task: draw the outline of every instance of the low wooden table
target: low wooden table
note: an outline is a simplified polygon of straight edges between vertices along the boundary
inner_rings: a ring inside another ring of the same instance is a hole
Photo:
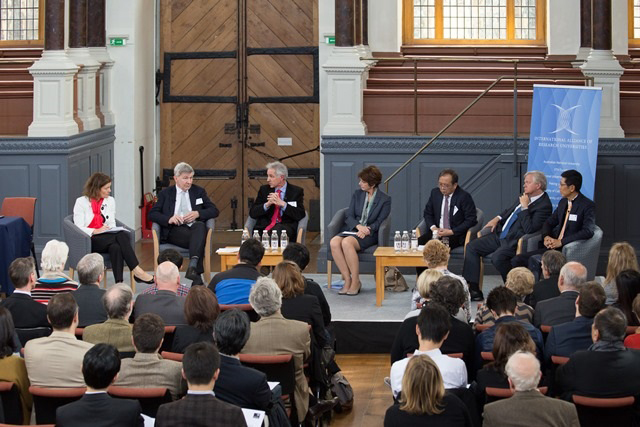
[[[385,288],[384,287],[385,267],[393,266],[398,267],[426,267],[423,257],[422,251],[410,252],[396,252],[394,247],[379,247],[375,250],[374,255],[376,258],[376,270],[375,274],[376,284],[376,306],[381,306],[383,301]]]
[[[284,260],[282,255],[283,249],[278,247],[278,250],[274,251],[270,249],[265,251],[264,255],[261,262],[261,266],[275,266]],[[221,271],[225,271],[229,268],[237,264],[238,262],[237,258],[238,252],[236,251],[234,252],[217,252],[220,257],[221,261]]]

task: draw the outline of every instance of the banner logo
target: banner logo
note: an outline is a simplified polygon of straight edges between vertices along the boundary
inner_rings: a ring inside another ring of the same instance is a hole
[[[557,129],[549,133],[554,134],[566,130],[570,133],[574,135],[579,135],[570,128],[572,121],[571,112],[582,106],[580,105],[574,106],[570,108],[565,109],[560,106],[556,104],[551,104],[559,110],[558,117]]]

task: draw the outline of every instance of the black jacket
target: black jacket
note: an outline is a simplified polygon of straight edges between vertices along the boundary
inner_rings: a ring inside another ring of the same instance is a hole
[[[141,416],[141,407],[139,402],[135,400],[112,398],[107,393],[89,394],[85,394],[80,400],[63,406],[58,408],[56,412],[56,426],[61,427],[79,427],[89,425],[99,427],[120,427],[143,426],[144,422]]]
[[[214,392],[217,398],[228,403],[241,407],[266,411],[269,407],[271,400],[271,391],[267,382],[266,374],[257,370],[242,365],[238,359],[220,354],[220,373],[214,387]]]
[[[559,275],[553,275],[546,279],[542,279],[534,285],[533,291],[529,299],[529,305],[535,309],[536,308],[536,304],[542,301],[556,297],[560,295],[560,292],[558,288],[558,283]]]
[[[544,223],[552,212],[552,205],[548,195],[545,191],[541,197],[534,202],[529,204],[528,208],[519,212],[515,221],[510,228],[506,236],[506,239],[510,246],[516,247],[518,241],[523,235],[533,233],[540,231]],[[495,231],[499,236],[511,214],[520,203],[519,199],[512,206],[504,211],[500,215],[501,219]]]
[[[572,207],[569,218],[566,223],[566,227],[562,242],[563,246],[573,241],[589,239],[593,236],[595,228],[595,203],[580,193],[579,193],[572,203]],[[557,239],[564,223],[569,200],[562,198],[553,214],[546,220],[542,228],[542,233],[543,237],[550,236]]]
[[[106,291],[107,290],[102,289],[96,284],[82,284],[77,290],[72,293],[79,309],[79,327],[85,327],[91,325],[105,322],[107,319],[107,314],[102,301],[102,298]]]
[[[451,240],[456,240],[455,246],[461,246],[464,242],[468,229],[477,224],[477,220],[476,207],[471,195],[458,186],[451,196],[449,207],[449,218],[451,230],[453,231],[454,235],[450,237],[450,244],[452,244]],[[432,189],[429,199],[424,209],[423,216],[428,230],[433,226],[439,227],[441,216],[441,208],[444,197],[438,187]]]
[[[572,321],[575,317],[576,311],[575,302],[579,294],[578,291],[565,291],[557,297],[545,300],[540,302],[536,305],[534,317],[534,325],[539,328],[542,325],[546,325],[553,326]]]
[[[15,327],[21,328],[49,327],[47,316],[46,306],[35,301],[28,295],[15,292],[3,301],[1,305],[11,313]]]
[[[281,224],[289,224],[292,226],[291,230],[297,229],[297,223],[305,216],[304,199],[304,189],[287,182],[285,194],[281,196],[282,200],[287,202],[287,206],[282,215]],[[264,185],[260,187],[254,203],[251,208],[249,215],[256,220],[255,229],[263,229],[269,225],[273,216],[276,207],[272,204],[265,212],[264,205],[267,201],[267,196],[271,193],[277,191],[268,185]],[[295,241],[296,235],[288,235],[290,241]]]

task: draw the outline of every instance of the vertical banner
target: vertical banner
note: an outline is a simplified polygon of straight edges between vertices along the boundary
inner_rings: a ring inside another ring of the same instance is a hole
[[[560,175],[564,170],[575,169],[582,174],[583,180],[581,192],[593,201],[594,192],[602,95],[601,88],[591,87],[544,85],[534,85],[528,163],[528,170],[539,170],[545,174],[548,182],[547,191],[555,208],[561,198],[559,191]]]

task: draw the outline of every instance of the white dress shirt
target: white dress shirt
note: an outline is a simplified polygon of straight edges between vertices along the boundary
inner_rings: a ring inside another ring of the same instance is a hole
[[[192,210],[188,191],[185,191],[176,186],[176,202],[174,208],[174,216],[179,215],[181,206],[182,196],[183,198],[182,193],[186,193],[186,201],[188,209],[189,212],[193,211]]]

